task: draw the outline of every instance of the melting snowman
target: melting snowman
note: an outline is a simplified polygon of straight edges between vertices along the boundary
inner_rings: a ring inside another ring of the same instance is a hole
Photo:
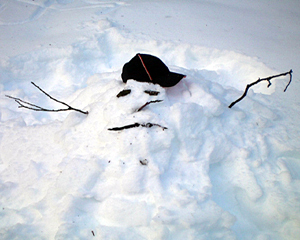
[[[93,230],[101,239],[122,239],[125,233],[125,239],[197,239],[204,232],[209,232],[202,226],[211,226],[211,228],[218,228],[226,234],[231,231],[220,223],[234,222],[233,218],[210,199],[210,181],[208,175],[209,161],[201,156],[201,137],[206,125],[205,117],[198,119],[203,112],[202,107],[195,103],[183,104],[179,103],[171,104],[166,96],[166,87],[176,86],[185,75],[171,72],[160,59],[150,55],[138,54],[123,66],[122,78],[126,85],[118,85],[114,82],[110,81],[105,82],[105,90],[101,96],[102,103],[94,106],[85,122],[80,122],[76,131],[76,135],[89,146],[89,151],[94,151],[94,156],[90,161],[78,160],[79,165],[76,169],[81,167],[87,169],[88,174],[78,181],[80,193],[82,211],[90,212],[90,216],[96,220]],[[86,149],[73,149],[74,154],[79,157]],[[92,126],[96,126],[97,119],[103,119],[98,125],[100,130],[94,129],[87,131]],[[220,220],[219,226],[215,225],[215,218]],[[72,141],[79,141],[74,139],[74,134],[70,134]],[[73,170],[76,163],[72,157]],[[210,211],[209,218],[207,213],[202,211]]]

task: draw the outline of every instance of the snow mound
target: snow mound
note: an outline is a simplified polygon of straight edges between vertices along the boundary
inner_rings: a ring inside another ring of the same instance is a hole
[[[193,45],[153,40],[137,40],[128,33],[121,32],[110,20],[104,19],[99,21],[88,21],[77,27],[88,28],[93,34],[90,38],[83,37],[67,47],[52,47],[42,48],[4,60],[0,64],[1,75],[0,183],[0,233],[3,239],[119,239],[281,239],[285,238],[296,239],[299,235],[299,172],[298,168],[299,150],[285,125],[292,121],[279,111],[275,83],[269,89],[263,84],[250,91],[247,97],[230,110],[227,106],[241,95],[246,84],[274,72],[256,59],[231,51],[224,51]],[[120,80],[121,68],[137,52],[151,53],[160,57],[173,70],[188,76],[173,88],[165,89],[153,84],[130,81],[126,85]],[[75,112],[52,114],[19,110],[12,100],[3,95],[12,95],[43,106],[60,107],[30,85],[28,81],[33,81],[53,96],[90,113],[86,115]],[[117,98],[117,94],[125,89],[131,89],[130,94]],[[110,130],[137,123],[136,127],[116,131]],[[55,1],[70,7],[73,1]],[[149,95],[144,91],[156,91],[157,95]],[[87,1],[94,5],[99,1]],[[138,110],[147,103],[153,102]]]
[[[277,128],[272,122],[279,117],[271,110],[267,110],[260,99],[268,98],[258,93],[256,101],[249,97],[239,104],[246,108],[252,105],[266,113],[264,117],[238,108],[228,109],[227,102],[239,92],[233,89],[227,90],[219,84],[206,78],[208,71],[181,69],[189,76],[173,88],[167,89],[148,83],[141,83],[131,80],[125,86],[118,77],[120,72],[93,75],[89,78],[84,88],[74,92],[74,101],[70,104],[90,112],[87,116],[74,112],[68,114],[65,120],[31,125],[27,125],[21,117],[7,120],[2,115],[1,164],[1,201],[3,221],[1,228],[1,232],[5,239],[11,239],[16,231],[24,238],[44,237],[49,234],[58,239],[91,238],[93,233],[100,239],[122,238],[125,234],[126,239],[180,239],[187,237],[194,239],[235,239],[232,229],[235,225],[257,230],[255,225],[268,222],[266,227],[271,231],[275,229],[282,235],[294,228],[295,220],[289,220],[284,226],[279,227],[282,221],[291,217],[296,203],[291,193],[295,182],[291,176],[283,160],[279,158],[269,160],[270,151],[268,146],[272,141],[278,145],[277,151],[282,153],[289,150],[283,140],[269,134],[267,130]],[[148,123],[157,124],[149,128],[143,126],[110,132],[109,128],[120,127],[135,123],[144,124]],[[118,99],[117,94],[124,89],[130,89],[131,93]],[[250,218],[246,224],[237,220],[246,214]],[[140,111],[136,111],[146,103],[154,100],[163,100],[148,105]],[[146,95],[145,90],[160,92],[157,96]],[[235,205],[243,206],[243,211],[239,210]],[[12,103],[6,102],[6,109]],[[289,201],[289,208],[284,204]],[[274,184],[279,180],[281,184]]]

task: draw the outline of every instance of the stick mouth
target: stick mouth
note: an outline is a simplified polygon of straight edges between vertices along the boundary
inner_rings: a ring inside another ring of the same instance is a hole
[[[147,122],[149,123],[135,123],[127,125],[120,127],[108,128],[109,131],[121,131],[127,129],[139,127],[151,128],[154,127],[160,127],[163,131],[167,129],[168,129],[168,128],[158,124],[154,123]]]

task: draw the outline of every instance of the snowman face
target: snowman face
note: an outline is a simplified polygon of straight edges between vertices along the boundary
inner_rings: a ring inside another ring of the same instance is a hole
[[[159,124],[160,120],[152,113],[146,109],[151,105],[156,105],[164,101],[165,97],[165,90],[158,85],[153,84],[149,83],[139,82],[133,80],[129,80],[126,85],[125,89],[124,89],[115,96],[119,99],[116,102],[117,106],[114,106],[119,109],[118,113],[120,114],[119,121],[119,126],[107,128],[111,131],[119,131],[131,128],[140,127],[145,127],[149,128],[154,127],[159,127],[163,130],[168,128]],[[120,125],[122,122],[122,126]],[[113,119],[116,120],[116,118]]]

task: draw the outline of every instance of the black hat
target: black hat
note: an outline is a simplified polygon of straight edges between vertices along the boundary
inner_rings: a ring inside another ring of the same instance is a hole
[[[125,84],[129,79],[133,79],[140,82],[150,82],[156,84],[158,84],[163,87],[171,87],[177,84],[180,80],[186,76],[178,73],[170,72],[167,66],[157,57],[147,54],[138,54],[134,57],[127,63],[123,67],[121,78]]]

